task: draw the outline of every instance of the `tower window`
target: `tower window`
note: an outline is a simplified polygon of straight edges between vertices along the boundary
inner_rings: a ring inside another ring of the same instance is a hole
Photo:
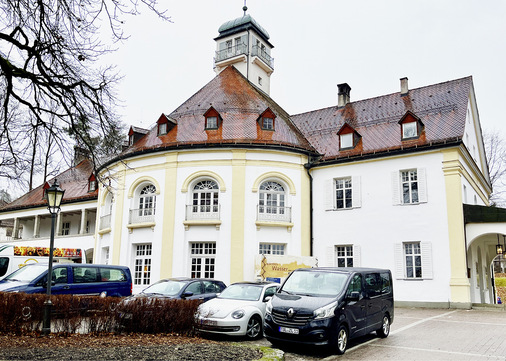
[[[261,85],[262,85],[262,77],[259,76],[258,79],[258,84]]]

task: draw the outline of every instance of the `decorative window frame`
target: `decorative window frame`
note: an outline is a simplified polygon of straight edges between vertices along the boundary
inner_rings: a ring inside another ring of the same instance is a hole
[[[215,173],[211,171],[199,171],[194,173],[187,177],[183,183],[181,190],[182,193],[188,193],[186,204],[187,207],[192,201],[193,187],[197,182],[207,179],[211,179],[217,183],[219,188],[219,193],[225,192],[226,188],[225,183],[222,177]],[[183,223],[185,230],[189,230],[190,226],[203,226],[214,225],[218,231],[222,223],[221,219],[205,219],[201,220],[195,219],[197,220],[184,220]]]
[[[259,176],[254,182],[252,188],[252,193],[258,193],[260,185],[266,181],[270,181],[271,180],[279,183],[285,187],[285,207],[291,207],[291,201],[289,195],[296,196],[296,190],[295,185],[291,179],[283,173],[277,172],[268,172]],[[258,231],[262,227],[286,227],[288,232],[292,232],[291,231],[294,225],[293,222],[269,221],[258,221],[258,219],[255,223]]]

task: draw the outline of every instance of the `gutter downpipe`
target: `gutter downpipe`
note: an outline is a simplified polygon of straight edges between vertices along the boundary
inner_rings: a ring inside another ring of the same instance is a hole
[[[313,178],[310,172],[312,165],[310,162],[304,164],[304,168],[305,168],[309,178],[310,186],[310,255],[312,258],[313,254]]]

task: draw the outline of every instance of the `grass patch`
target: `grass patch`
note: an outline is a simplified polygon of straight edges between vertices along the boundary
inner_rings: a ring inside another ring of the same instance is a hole
[[[495,278],[495,281],[496,287],[506,287],[506,278]]]

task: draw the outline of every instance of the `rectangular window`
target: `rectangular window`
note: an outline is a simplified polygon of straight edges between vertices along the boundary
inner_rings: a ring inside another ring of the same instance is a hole
[[[340,267],[353,267],[353,246],[349,245],[347,246],[336,246],[337,262],[337,266]]]
[[[411,170],[401,171],[401,178],[402,196],[402,200],[403,204],[417,203],[419,202],[418,191],[418,180],[417,169]]]
[[[285,255],[285,245],[283,244],[276,244],[260,243],[259,246],[259,254],[270,255]]]
[[[336,204],[336,209],[341,209],[352,208],[352,181],[351,177],[346,177],[348,178],[335,179]]]
[[[144,244],[135,246],[134,269],[134,285],[150,285],[151,266],[152,258],[151,260],[152,252],[152,244]]]
[[[347,134],[341,134],[340,137],[340,149],[351,148],[353,147],[353,133],[349,133]]]
[[[206,118],[206,129],[217,129],[218,127],[217,117],[215,116],[210,116]]]
[[[227,40],[226,42],[226,46],[227,52],[232,52],[232,40]]]
[[[405,274],[406,278],[422,278],[422,256],[421,251],[420,242],[416,242],[412,243],[403,243],[404,248],[405,270]]]
[[[167,123],[160,123],[158,126],[158,135],[162,135],[167,134]]]
[[[408,138],[412,138],[417,137],[417,123],[415,122],[410,122],[408,123],[403,123],[402,125],[403,139]]]
[[[204,243],[191,243],[191,278],[214,278],[215,270],[216,244],[212,242],[208,242]]]
[[[62,230],[61,234],[64,235],[69,235],[70,233],[70,222],[63,222],[62,225]]]
[[[265,117],[263,117],[262,120],[262,129],[267,130],[273,130],[274,128],[274,122],[273,118]]]

